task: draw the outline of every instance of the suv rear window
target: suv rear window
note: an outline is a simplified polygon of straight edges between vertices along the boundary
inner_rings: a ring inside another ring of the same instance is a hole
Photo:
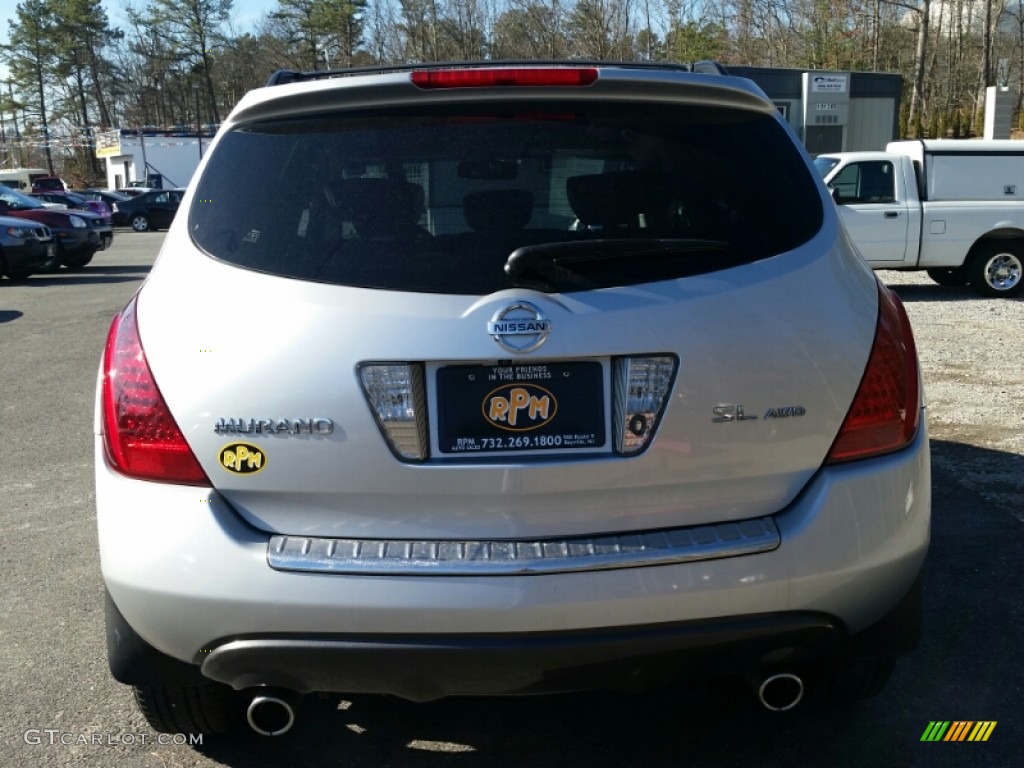
[[[772,117],[736,109],[642,104],[509,102],[338,114],[247,124],[223,136],[198,184],[189,219],[193,241],[213,257],[242,267],[299,279],[391,290],[439,293],[484,294],[515,286],[561,291],[636,284],[697,274],[773,256],[797,247],[817,233],[823,219],[819,192],[791,138]],[[522,248],[515,268],[506,270],[509,255]]]

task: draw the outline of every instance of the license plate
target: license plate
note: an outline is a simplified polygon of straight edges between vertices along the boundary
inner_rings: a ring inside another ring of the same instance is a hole
[[[437,371],[440,452],[448,454],[476,454],[498,452],[531,452],[602,447],[605,442],[605,409],[603,399],[603,371],[600,362],[585,361],[485,366],[444,366]]]

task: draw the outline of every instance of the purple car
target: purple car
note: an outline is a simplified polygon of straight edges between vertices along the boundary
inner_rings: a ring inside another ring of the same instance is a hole
[[[99,215],[109,224],[112,217],[112,209],[107,203],[100,200],[88,199],[76,193],[69,192],[43,191],[34,193],[32,196],[47,202],[66,205],[68,209],[88,210]]]

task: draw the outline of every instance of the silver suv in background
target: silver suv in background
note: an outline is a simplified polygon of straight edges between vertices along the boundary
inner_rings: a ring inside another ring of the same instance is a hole
[[[914,648],[919,634],[919,573],[930,538],[930,464],[919,369],[908,315],[849,245],[827,191],[774,106],[753,83],[710,68],[570,62],[424,66],[277,75],[238,104],[203,159],[146,284],[112,323],[102,363],[96,409],[96,488],[110,666],[156,730],[217,732],[246,717],[259,734],[290,729],[299,697],[310,692],[385,693],[420,701],[449,696],[652,686],[708,675],[743,675],[768,709],[789,709],[808,694],[849,699],[880,692],[898,656]]]

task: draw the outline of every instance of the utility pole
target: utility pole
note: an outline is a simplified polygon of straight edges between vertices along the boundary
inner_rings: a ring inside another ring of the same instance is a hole
[[[17,145],[18,153],[18,167],[22,167],[24,163],[21,144],[20,132],[17,117],[17,109],[13,95],[13,86],[11,81],[7,81],[8,91],[11,106],[13,119],[14,133],[14,139]]]
[[[0,108],[0,141],[3,145],[3,156],[2,165],[6,167],[8,159],[7,136],[6,132],[5,115],[6,105],[2,105]]]
[[[197,141],[199,149],[199,157],[201,161],[203,155],[202,142],[202,126],[200,112],[200,92],[201,86],[198,84],[191,85],[195,95],[197,134]]]

